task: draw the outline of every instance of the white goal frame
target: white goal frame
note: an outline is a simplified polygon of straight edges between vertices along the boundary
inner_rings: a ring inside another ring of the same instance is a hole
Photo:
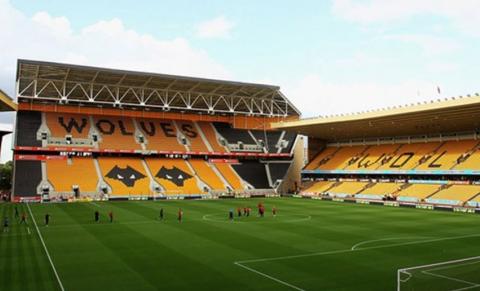
[[[450,264],[454,264],[468,262],[474,260],[479,260],[480,262],[480,256],[474,256],[476,257],[471,257],[460,259],[448,261],[441,262],[437,263],[411,267],[403,268],[397,270],[397,291],[401,291],[401,285],[402,283],[406,283],[412,276],[412,275],[409,271],[417,270],[420,269],[429,268],[447,265]],[[403,273],[409,275],[408,279],[404,280],[402,280],[401,275]],[[464,282],[468,284],[473,284],[472,282],[468,282]],[[480,286],[480,284],[477,284],[477,286]],[[474,287],[474,285],[471,286]]]

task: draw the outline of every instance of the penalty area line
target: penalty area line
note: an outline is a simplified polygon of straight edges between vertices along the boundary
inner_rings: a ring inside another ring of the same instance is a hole
[[[61,281],[57,271],[54,265],[50,255],[43,238],[40,231],[38,227],[34,216],[29,205],[29,203],[27,203],[27,207],[29,211],[31,217],[35,227],[38,235],[43,246],[45,252],[52,268],[55,276],[59,285],[60,289],[63,291],[65,291],[65,289]]]
[[[248,267],[238,262],[234,262],[234,264],[247,270],[255,273],[269,279],[286,286],[299,291],[306,291],[306,290],[289,283],[259,271],[250,267]]]

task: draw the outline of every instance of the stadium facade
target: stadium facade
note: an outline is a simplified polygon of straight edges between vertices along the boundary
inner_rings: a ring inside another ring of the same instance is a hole
[[[293,191],[300,183],[300,170],[303,165],[303,137],[293,133],[270,128],[273,122],[299,119],[300,113],[276,86],[127,71],[26,60],[18,60],[16,91],[18,106],[15,129],[13,199],[17,201],[28,200],[130,199],[183,198],[212,197],[239,195],[274,195]]]

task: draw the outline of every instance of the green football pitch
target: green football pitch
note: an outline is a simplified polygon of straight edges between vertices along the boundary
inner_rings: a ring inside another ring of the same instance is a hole
[[[0,204],[0,214],[11,219],[10,232],[0,232],[0,290],[255,290],[397,290],[397,269],[433,264],[480,255],[480,215],[332,202],[292,198],[261,199],[141,201],[18,205],[19,212],[28,213],[28,224],[20,224],[14,215],[14,204]],[[433,267],[422,271],[418,277],[406,278],[402,290],[480,290],[480,260],[452,266]],[[251,217],[237,217],[231,222],[228,218],[228,209],[250,206],[253,210]],[[255,208],[261,200],[267,209],[265,218],[257,217]],[[50,227],[43,226],[45,213],[51,214]],[[181,224],[176,220],[179,207],[185,214]],[[93,221],[94,214],[98,210],[101,215],[99,224]],[[112,210],[115,222],[109,223],[107,215]],[[158,217],[162,207],[166,218],[161,222]],[[273,205],[279,210],[275,218],[271,212]],[[413,282],[428,277],[428,284]]]

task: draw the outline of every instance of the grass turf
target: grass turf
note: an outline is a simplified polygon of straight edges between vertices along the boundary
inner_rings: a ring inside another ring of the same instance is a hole
[[[63,204],[31,204],[31,209],[65,290],[291,290],[295,288],[306,290],[396,290],[396,269],[480,255],[480,216],[467,214],[330,202],[289,198],[263,199],[267,212],[266,218],[256,216],[237,218],[231,223],[227,218],[229,209],[247,205],[255,209],[258,199],[219,200],[215,201],[109,202]],[[28,225],[19,225],[14,216],[14,204],[0,204],[0,214],[9,216],[13,222],[9,233],[0,233],[0,290],[60,290],[59,286],[30,216]],[[469,264],[463,273],[461,267],[452,268],[452,274],[458,278],[468,278],[469,282],[480,283],[480,264]],[[437,277],[429,286],[429,290],[449,290],[447,286],[468,287],[468,284]],[[47,228],[42,224],[46,212],[51,213],[51,225]],[[184,220],[181,224],[175,219],[179,207],[184,210]],[[93,223],[93,214],[97,209],[101,214],[101,223]],[[113,211],[116,220],[111,225],[107,220],[108,211]],[[165,210],[165,221],[158,221],[160,207]],[[278,210],[278,217],[272,217],[270,210],[274,204]],[[17,205],[20,211],[29,212],[26,205]],[[406,287],[422,290],[420,286]]]

